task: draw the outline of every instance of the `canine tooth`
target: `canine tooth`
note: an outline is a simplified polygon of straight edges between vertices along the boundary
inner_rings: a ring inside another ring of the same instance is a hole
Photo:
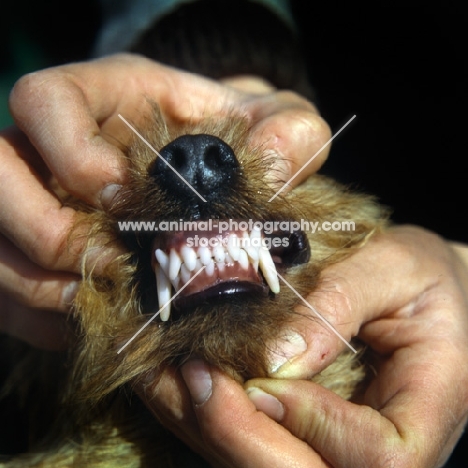
[[[238,261],[240,249],[238,243],[238,237],[235,235],[230,235],[228,239],[227,248],[227,250],[234,261]]]
[[[178,275],[182,262],[182,261],[179,255],[175,250],[176,249],[171,249],[169,256],[169,264],[168,275],[170,280],[175,280]]]
[[[171,306],[170,301],[172,297],[171,285],[168,278],[161,267],[156,264],[155,269],[157,292],[159,306],[161,310],[160,317],[162,321],[167,321],[170,316],[170,310]]]
[[[162,250],[158,249],[155,252],[155,256],[156,258],[163,270],[166,274],[168,277],[169,269],[169,257]]]
[[[261,248],[259,251],[259,264],[262,271],[264,277],[272,292],[276,294],[280,292],[280,287],[278,279],[276,272],[276,268],[271,256],[269,250],[265,248]]]
[[[189,269],[187,268],[186,264],[182,264],[180,272],[180,277],[183,284],[187,283],[190,279],[191,277],[191,273]],[[195,266],[195,261],[194,263],[194,268]]]
[[[225,251],[222,245],[216,245],[213,249],[213,255],[214,261],[218,263],[223,262],[224,262],[225,258]]]
[[[198,249],[198,253],[200,258],[201,264],[208,266],[211,262],[212,264],[212,255],[211,250],[207,247],[201,247]]]
[[[247,253],[244,249],[240,249],[239,257],[239,261],[238,259],[240,265],[243,269],[247,270],[249,266],[249,261]]]
[[[224,261],[224,264],[232,265],[234,262],[234,261],[229,254],[230,253],[226,253]]]
[[[181,249],[181,255],[184,262],[189,272],[194,270],[196,265],[197,255],[193,248],[187,246],[183,246]]]

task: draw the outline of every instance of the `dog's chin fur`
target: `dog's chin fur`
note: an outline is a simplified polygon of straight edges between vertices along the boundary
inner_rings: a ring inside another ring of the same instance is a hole
[[[275,158],[260,147],[252,148],[248,141],[249,123],[242,117],[230,115],[223,119],[205,119],[186,125],[167,126],[157,106],[153,106],[145,128],[140,129],[146,140],[157,150],[184,134],[206,134],[218,136],[233,149],[239,164],[232,181],[214,194],[207,193],[207,203],[201,203],[195,195],[180,197],[177,192],[163,189],[150,171],[156,157],[154,152],[137,137],[128,148],[126,161],[129,167],[129,179],[108,211],[92,211],[68,196],[63,201],[83,212],[70,243],[81,241],[82,226],[89,228],[88,248],[117,240],[127,252],[110,261],[102,274],[96,276],[89,260],[83,270],[84,279],[73,306],[78,327],[78,339],[71,353],[71,359],[60,372],[64,387],[55,402],[61,410],[48,435],[30,450],[36,454],[17,457],[1,466],[87,467],[140,466],[183,466],[179,444],[163,429],[135,396],[131,397],[131,387],[151,373],[155,376],[168,365],[176,368],[192,356],[200,357],[242,382],[251,378],[268,376],[268,358],[273,351],[273,343],[298,317],[297,307],[302,302],[289,287],[282,283],[280,293],[266,295],[244,294],[238,297],[206,301],[187,310],[180,310],[163,323],[158,316],[142,329],[158,309],[154,272],[152,264],[154,235],[139,233],[122,235],[118,230],[118,221],[149,221],[191,219],[250,219],[262,221],[282,221],[306,220],[321,223],[325,221],[354,221],[355,229],[351,231],[319,230],[307,233],[311,253],[309,262],[292,266],[278,267],[278,271],[300,296],[306,297],[321,288],[320,273],[326,266],[345,259],[385,225],[383,211],[370,197],[350,192],[330,179],[315,175],[298,187],[269,201],[280,187],[285,176],[275,171]],[[348,399],[355,395],[366,374],[365,360],[348,351],[343,353],[334,364],[312,379]],[[311,312],[302,322],[319,320]]]

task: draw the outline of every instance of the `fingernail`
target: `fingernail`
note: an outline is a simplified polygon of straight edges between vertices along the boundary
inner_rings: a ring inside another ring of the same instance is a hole
[[[205,362],[199,359],[189,360],[181,369],[182,376],[188,388],[194,402],[198,406],[203,405],[210,397],[212,393],[212,380],[209,368]]]
[[[302,336],[295,332],[290,331],[277,340],[275,344],[273,345],[270,353],[269,366],[269,370],[270,374],[274,374],[285,364],[304,353],[307,349],[307,344]]]
[[[101,202],[101,205],[105,208],[109,208],[113,204],[115,197],[118,192],[122,187],[121,185],[117,184],[108,184],[101,192],[100,198]]]
[[[76,296],[79,287],[79,283],[78,281],[74,281],[70,283],[62,290],[62,294],[61,298],[63,306],[67,308],[71,305]]]
[[[282,420],[284,416],[284,407],[278,399],[272,395],[267,393],[260,389],[256,387],[252,387],[245,390],[248,396],[258,410],[261,411],[274,420],[278,422]]]

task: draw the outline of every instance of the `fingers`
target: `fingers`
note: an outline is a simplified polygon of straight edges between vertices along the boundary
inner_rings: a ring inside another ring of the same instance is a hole
[[[137,104],[148,97],[158,102],[167,118],[178,122],[222,114],[232,110],[248,115],[253,125],[252,144],[264,144],[266,149],[280,156],[276,174],[283,182],[313,157],[312,161],[291,184],[297,183],[320,166],[327,154],[327,148],[314,158],[315,153],[329,137],[329,128],[318,115],[314,106],[292,92],[273,92],[266,84],[244,91],[191,74],[166,67],[141,57],[124,54],[98,60],[49,69],[25,76],[15,85],[10,98],[10,108],[16,123],[28,138],[21,137],[19,133],[6,135],[0,143],[2,193],[12,202],[4,210],[2,231],[33,259],[50,268],[77,271],[76,255],[66,256],[64,239],[73,223],[74,211],[63,207],[43,186],[41,171],[49,169],[63,189],[95,206],[110,203],[125,179],[124,159],[118,147],[128,142],[129,130],[116,116],[120,113],[134,121],[141,113]],[[48,219],[47,234],[41,224],[27,221],[40,218]],[[26,226],[33,228],[28,239],[23,239]],[[51,256],[52,249],[59,250]],[[32,166],[37,173],[30,172]]]
[[[316,108],[308,101],[292,92],[281,91],[253,99],[247,107],[252,116],[254,124],[251,140],[253,144],[261,145],[266,151],[275,155],[278,159],[273,171],[272,177],[281,183],[279,188],[286,182],[289,189],[297,185],[322,166],[329,154],[331,133],[328,125],[320,116]]]
[[[35,347],[53,351],[66,349],[71,337],[72,318],[64,313],[58,313],[68,311],[77,291],[80,277],[69,273],[48,271],[31,262],[23,253],[4,237],[0,235],[0,331],[26,342]]]
[[[357,405],[342,399],[319,385],[307,381],[263,380],[249,381],[247,388],[249,397],[256,407],[289,430],[292,434],[314,448],[334,467],[359,468],[363,466],[397,466],[401,467],[428,466],[441,466],[449,455],[453,445],[445,446],[454,430],[460,436],[464,421],[448,422],[444,411],[437,411],[440,406],[436,401],[441,395],[430,395],[412,388],[403,389],[379,412],[368,406]]]
[[[67,270],[79,272],[78,259],[68,250],[68,236],[75,220],[75,212],[71,208],[63,207],[61,203],[46,187],[36,171],[31,168],[27,161],[33,149],[24,135],[13,127],[2,132],[0,139],[0,197],[3,202],[0,206],[0,230],[30,258],[47,268],[58,270]]]
[[[147,376],[146,381],[136,387],[139,395],[148,408],[163,425],[194,451],[198,453],[202,456],[214,466],[230,466],[223,464],[222,460],[216,452],[205,445],[198,426],[197,418],[193,410],[191,398],[186,386],[179,371],[169,367],[165,369],[156,377],[153,375]]]
[[[387,353],[420,337],[423,331],[416,320],[400,323],[402,328],[408,326],[405,333],[392,334],[392,330],[399,326],[398,316],[413,317],[426,303],[427,291],[436,286],[443,288],[444,297],[452,304],[451,313],[459,312],[463,299],[454,278],[455,274],[451,269],[450,253],[446,246],[437,236],[417,228],[401,227],[392,230],[372,240],[365,246],[346,260],[328,268],[323,272],[319,286],[315,292],[306,298],[315,311],[301,305],[296,309],[300,315],[291,329],[284,331],[284,336],[300,336],[292,341],[301,345],[291,351],[289,340],[270,345],[276,352],[272,354],[272,369],[277,372],[272,375],[284,378],[308,378],[329,365],[345,347],[343,341],[327,327],[321,319],[317,318],[316,311],[332,324],[338,334],[346,341],[358,335],[380,352]],[[361,324],[371,323],[359,333]],[[374,327],[386,327],[386,334]],[[375,321],[388,316],[388,321]],[[432,310],[427,309],[426,314],[435,314]]]
[[[137,122],[140,115],[138,103],[149,97],[158,103],[169,120],[184,122],[207,116],[219,115],[233,109],[248,114],[254,124],[252,140],[255,144],[264,144],[285,161],[278,169],[284,182],[300,169],[308,165],[292,183],[296,184],[321,166],[329,151],[327,147],[318,152],[330,137],[330,129],[319,116],[315,107],[304,99],[291,92],[275,92],[260,79],[253,79],[248,86],[241,85],[233,86],[229,79],[227,85],[160,65],[143,57],[121,54],[112,57],[54,68],[27,75],[17,82],[10,95],[10,109],[17,125],[28,137],[60,184],[64,189],[95,206],[109,202],[117,189],[126,180],[122,155],[118,147],[128,143],[128,129],[116,118],[118,113]]]
[[[182,367],[181,373],[165,370],[155,385],[147,385],[143,393],[143,399],[147,405],[167,427],[214,466],[235,468],[248,467],[266,467],[309,466],[315,468],[329,467],[316,452],[261,412],[257,411],[241,386],[230,378],[199,360],[191,360]]]
[[[64,189],[95,206],[101,205],[103,195],[111,198],[112,194],[102,193],[105,187],[118,185],[123,182],[122,156],[115,143],[110,144],[102,137],[99,125],[107,117],[111,115],[110,111],[116,104],[115,100],[120,98],[118,87],[113,93],[104,92],[103,81],[109,79],[107,91],[113,89],[117,76],[112,80],[104,67],[95,74],[89,64],[83,64],[79,74],[73,74],[74,67],[53,69],[27,75],[18,81],[12,91],[10,98],[10,110],[18,127],[24,132]],[[92,83],[95,76],[101,77],[97,83]],[[98,92],[102,93],[101,98],[96,99]]]
[[[146,403],[170,429],[215,466],[232,467],[297,466],[359,468],[363,466],[399,466],[403,467],[426,466],[439,467],[443,465],[461,434],[466,421],[466,413],[453,405],[458,396],[465,395],[466,379],[454,387],[455,376],[439,376],[440,364],[435,364],[428,373],[426,368],[435,355],[420,360],[421,354],[412,350],[409,354],[404,354],[391,365],[391,378],[401,382],[398,371],[411,376],[411,381],[402,386],[380,406],[360,405],[346,401],[322,387],[309,381],[258,379],[247,382],[245,389],[224,374],[198,360],[190,361],[182,367],[181,374],[189,392],[189,396],[176,372],[171,372],[168,382],[160,384],[168,375],[163,375],[157,386],[158,390],[146,395]],[[446,377],[451,379],[445,388],[439,387]],[[456,361],[453,369],[460,369],[461,362]]]
[[[186,73],[176,73],[170,69],[166,76],[166,94],[160,93],[158,102],[169,117],[177,121],[187,121],[208,116],[225,115],[227,111],[233,111],[248,117],[252,124],[250,140],[253,146],[260,146],[269,154],[274,155],[277,161],[271,176],[275,182],[288,182],[288,188],[295,186],[319,169],[328,156],[330,147],[327,143],[332,135],[327,124],[320,116],[315,106],[296,93],[285,91],[276,92],[268,83],[257,77],[237,77],[223,80],[222,84]],[[288,180],[297,174],[296,178]]]
[[[79,284],[80,276],[69,273],[52,271],[44,269],[32,262],[18,249],[0,234],[0,290],[10,294],[15,300],[28,307],[39,309],[52,309],[58,311],[67,312],[76,294]]]
[[[357,468],[363,466],[406,466],[395,463],[394,457],[400,456],[398,451],[401,447],[400,436],[396,427],[377,412],[368,407],[360,407],[346,401],[318,386],[306,381],[252,381],[248,389],[250,398],[258,408],[283,425],[294,435],[316,449],[334,467]],[[422,466],[413,458],[414,466]],[[279,411],[274,409],[278,405],[283,409]]]
[[[221,459],[225,460],[226,466],[239,467],[269,467],[302,466],[323,467],[328,466],[317,453],[301,441],[294,438],[282,427],[272,422],[262,412],[257,412],[241,386],[225,375],[200,361],[194,360],[186,364],[182,369],[182,374],[193,400],[194,410],[198,420],[200,429],[204,442],[218,453]]]

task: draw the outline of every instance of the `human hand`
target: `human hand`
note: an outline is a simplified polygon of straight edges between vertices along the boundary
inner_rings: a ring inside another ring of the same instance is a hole
[[[297,334],[308,347],[299,346],[300,354],[294,358],[291,346],[287,347],[288,359],[281,353],[272,356],[273,377],[283,377],[288,379],[256,379],[245,383],[245,389],[222,373],[200,361],[191,361],[182,368],[181,375],[169,368],[154,382],[149,382],[141,392],[147,404],[172,431],[216,466],[239,467],[287,466],[336,467],[441,467],[451,453],[465,426],[468,412],[468,323],[467,304],[468,282],[468,248],[460,246],[453,247],[428,231],[412,227],[398,227],[374,239],[349,259],[325,269],[319,289],[307,298],[337,329],[347,340],[356,335],[378,354],[376,373],[359,402],[348,402],[306,379],[330,364],[344,346],[328,329],[308,317],[308,310],[302,307],[297,308],[303,315],[285,335]]]
[[[16,126],[0,132],[0,296],[0,329],[37,345],[54,348],[63,341],[61,327],[65,314],[55,315],[49,311],[66,312],[79,284],[83,247],[75,243],[69,248],[68,237],[76,219],[76,211],[62,205],[48,186],[53,179],[61,188],[95,207],[108,206],[125,179],[125,167],[121,149],[130,133],[118,117],[118,113],[136,123],[141,114],[141,103],[149,98],[158,103],[168,121],[179,122],[234,112],[244,115],[252,122],[251,145],[264,144],[266,149],[278,154],[278,167],[285,179],[317,152],[330,137],[329,129],[312,104],[292,92],[277,92],[263,80],[253,77],[234,77],[221,83],[170,68],[136,55],[123,54],[107,58],[48,69],[27,75],[18,81],[11,94],[10,107]],[[329,152],[326,147],[297,178],[295,184],[320,167]],[[93,258],[102,258],[102,265],[113,251],[107,247],[103,252],[95,250]]]

